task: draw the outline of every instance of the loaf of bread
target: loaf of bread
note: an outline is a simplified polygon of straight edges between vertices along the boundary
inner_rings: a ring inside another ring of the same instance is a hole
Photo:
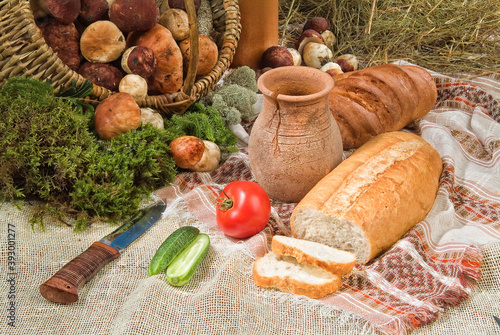
[[[382,133],[400,130],[415,120],[424,116],[434,107],[437,97],[436,84],[428,71],[417,66],[407,65],[384,64],[355,71],[343,73],[334,77],[335,85],[329,96],[329,107],[338,124],[342,137],[344,150],[357,148],[373,137]]]
[[[253,268],[253,280],[256,285],[266,288],[270,287],[279,289],[284,292],[307,296],[311,298],[321,298],[338,290],[342,283],[341,277],[352,270],[356,261],[354,254],[333,248],[314,242],[283,236],[274,236],[272,240],[271,251],[264,256],[255,260]]]
[[[393,245],[411,228],[426,217],[434,203],[439,185],[439,180],[442,169],[442,162],[439,154],[432,146],[419,136],[408,132],[399,131],[380,134],[363,145],[314,186],[293,210],[291,217],[292,234],[297,238],[318,242],[336,248],[354,253],[360,265],[366,263]]]

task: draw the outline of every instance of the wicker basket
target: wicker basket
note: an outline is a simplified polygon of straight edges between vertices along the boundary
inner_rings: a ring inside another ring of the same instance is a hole
[[[46,43],[35,23],[33,15],[28,0],[0,0],[0,88],[8,78],[15,76],[25,76],[49,81],[54,88],[68,88],[74,79],[78,87],[84,83],[86,79],[66,66]],[[198,34],[193,0],[185,0],[192,32],[190,37],[192,48],[190,66],[185,77],[183,86],[179,93],[149,96],[136,102],[142,107],[150,107],[167,115],[181,114],[194,102],[204,96],[213,89],[231,63],[236,49],[241,29],[239,8],[237,0],[210,0],[213,20],[214,35],[218,36],[219,55],[217,63],[207,76],[196,78],[198,54],[197,52]],[[114,93],[102,86],[94,85],[92,94],[89,99],[97,103]]]

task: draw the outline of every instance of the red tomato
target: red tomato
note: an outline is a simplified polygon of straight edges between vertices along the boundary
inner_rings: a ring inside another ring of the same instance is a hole
[[[270,218],[271,208],[270,200],[267,194],[261,186],[256,183],[249,181],[235,181],[228,184],[220,194],[216,206],[216,217],[218,226],[226,235],[236,238],[246,238],[254,235],[262,230],[267,224]]]

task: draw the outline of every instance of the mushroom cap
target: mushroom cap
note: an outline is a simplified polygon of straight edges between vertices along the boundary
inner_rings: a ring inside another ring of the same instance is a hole
[[[169,29],[173,36],[176,41],[181,41],[189,37],[190,33],[190,29],[189,20],[188,14],[182,9],[171,8],[162,13],[159,20],[159,24]]]
[[[160,12],[157,3],[153,0],[116,0],[111,5],[109,9],[109,19],[118,26],[118,28],[124,32],[139,31],[146,31],[154,27],[158,21],[160,16]]]
[[[316,31],[312,29],[308,29],[303,31],[297,43],[296,49],[298,50],[301,55],[303,55],[303,52],[305,45],[311,42],[319,43],[321,44],[325,44],[321,34]]]
[[[146,78],[150,77],[154,73],[157,63],[155,55],[152,49],[148,47],[144,46],[133,46],[127,49],[126,49],[122,56],[121,63],[122,69],[127,73],[140,75],[141,77]]]
[[[262,68],[268,68],[266,67],[275,68],[285,66],[294,66],[294,61],[292,53],[286,47],[282,46],[271,46],[265,50],[261,57],[261,64]]]
[[[344,54],[336,58],[336,63],[338,63],[342,69],[343,72],[348,72],[355,71],[357,70],[359,66],[359,62],[356,56],[352,54]]]
[[[310,42],[304,47],[303,56],[304,63],[308,66],[313,67],[319,69],[324,65],[332,61],[333,54],[331,50],[325,45],[320,43]]]
[[[122,79],[119,84],[119,91],[122,92],[129,93],[134,99],[138,100],[146,98],[148,91],[148,85],[146,79],[138,75],[134,74],[126,74]]]
[[[205,150],[205,145],[203,141],[199,138],[194,136],[186,136],[188,135],[178,137],[171,141],[169,145],[170,149],[170,153],[174,160],[177,166],[184,169],[190,169],[194,167],[201,160]]]
[[[83,32],[80,39],[80,49],[83,56],[90,62],[103,63],[109,63],[119,58],[125,49],[126,45],[126,41],[124,35],[120,30],[113,22],[105,20],[101,20],[93,23],[86,28]]]
[[[199,53],[198,62],[198,66],[196,74],[197,77],[205,76],[213,69],[217,62],[218,58],[218,49],[217,44],[208,37],[204,35],[199,35],[198,40]],[[187,70],[189,66],[190,52],[190,39],[188,38],[179,43],[179,47],[181,51],[183,59],[184,65],[184,71],[188,71]]]
[[[97,63],[85,62],[79,67],[78,72],[79,74],[90,81],[94,84],[108,89],[112,91],[118,91],[119,83],[123,77],[122,73],[119,69],[112,65],[108,63]]]
[[[106,140],[112,139],[124,133],[138,128],[141,124],[141,113],[140,108],[130,94],[121,92],[112,95],[105,99],[96,107],[96,111],[94,117],[96,130],[100,138]]]
[[[81,0],[81,7],[80,12],[78,18],[79,21],[86,26],[90,25],[90,24],[99,20],[107,20],[108,16],[109,5],[107,0]]]
[[[64,24],[69,24],[75,21],[80,13],[81,5],[80,0],[41,0],[45,2],[45,6],[53,17],[57,19],[60,22]]]
[[[321,34],[323,32],[330,29],[330,21],[323,17],[313,17],[308,19],[304,25],[303,30],[313,29],[314,30]]]

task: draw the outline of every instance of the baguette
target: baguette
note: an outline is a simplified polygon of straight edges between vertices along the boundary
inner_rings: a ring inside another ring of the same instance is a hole
[[[335,84],[329,96],[329,108],[337,122],[342,136],[344,150],[357,148],[373,137],[382,133],[400,130],[415,120],[424,116],[434,107],[437,97],[436,84],[428,71],[417,66],[407,65],[383,64],[359,70],[340,74],[333,77]]]
[[[359,263],[364,264],[389,248],[412,227],[425,218],[433,205],[439,185],[439,178],[442,171],[442,163],[439,153],[429,144],[419,136],[405,132],[391,132],[378,135],[358,149],[331,172],[316,184],[297,205],[291,215],[290,223],[294,237],[317,242],[354,253]]]

